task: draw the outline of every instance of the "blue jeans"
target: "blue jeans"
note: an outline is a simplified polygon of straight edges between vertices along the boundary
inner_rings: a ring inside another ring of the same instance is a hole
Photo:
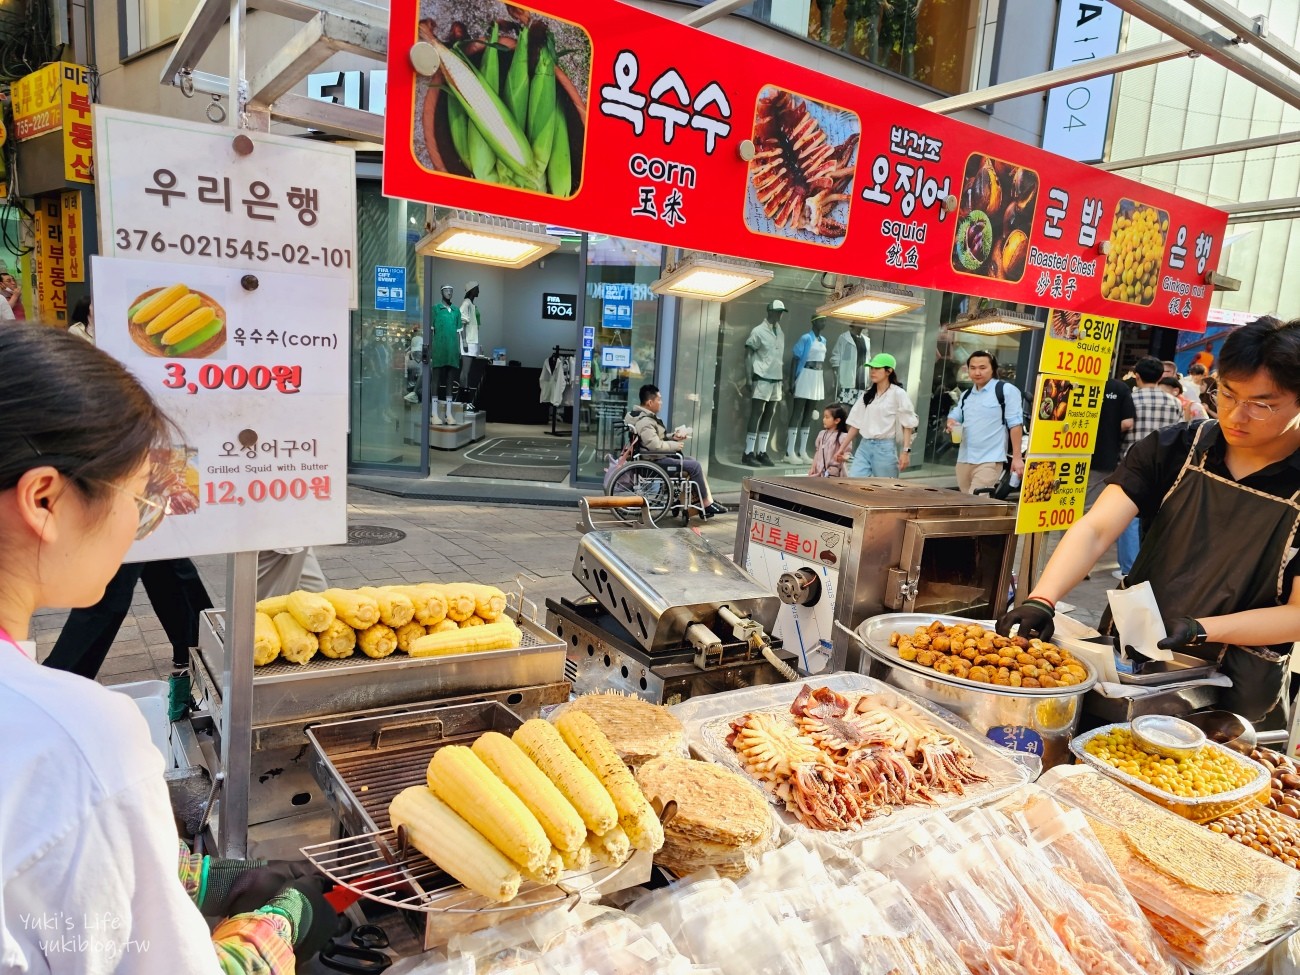
[[[897,446],[893,438],[874,440],[861,439],[850,462],[846,477],[884,477],[895,478],[899,475]]]
[[[1117,557],[1121,573],[1126,577],[1131,571],[1140,546],[1139,529],[1139,520],[1135,517],[1127,526],[1116,541]]]

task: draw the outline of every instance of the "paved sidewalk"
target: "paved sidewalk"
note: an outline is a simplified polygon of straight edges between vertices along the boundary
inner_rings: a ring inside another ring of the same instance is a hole
[[[410,582],[470,580],[510,588],[519,574],[527,574],[526,595],[540,605],[546,597],[583,594],[571,573],[578,533],[576,507],[567,508],[449,502],[394,496],[353,486],[349,488],[349,524],[397,528],[407,536],[392,544],[376,546],[340,545],[316,550],[329,583],[342,588]],[[99,675],[105,685],[163,678],[170,672],[171,649],[141,587],[137,587],[135,602]],[[1105,603],[1105,590],[1116,584],[1109,574],[1115,566],[1111,557],[1099,564],[1091,582],[1085,582],[1067,600],[1080,606],[1079,618],[1092,623]],[[47,655],[68,614],[62,610],[39,612],[33,626],[39,657]],[[215,605],[224,606],[225,558],[217,556],[195,560]],[[723,552],[733,551],[737,517],[733,514],[711,520],[700,531]]]

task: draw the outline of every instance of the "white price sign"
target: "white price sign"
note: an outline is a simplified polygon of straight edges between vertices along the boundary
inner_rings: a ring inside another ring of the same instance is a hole
[[[97,344],[126,365],[177,426],[172,445],[155,451],[151,493],[165,499],[167,515],[159,529],[129,552],[130,561],[346,542],[347,284],[341,277],[329,279],[258,269],[255,289],[245,288],[246,269],[95,257],[92,261]]]
[[[94,144],[101,253],[110,257],[187,264],[237,266],[253,271],[270,271],[336,278],[348,282],[345,304],[357,308],[357,274],[355,157],[349,149],[312,141],[97,107],[94,116]]]

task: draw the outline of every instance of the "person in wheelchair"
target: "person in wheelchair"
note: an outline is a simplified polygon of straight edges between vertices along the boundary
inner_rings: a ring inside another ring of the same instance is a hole
[[[640,387],[639,395],[640,405],[630,410],[625,417],[625,423],[637,443],[636,453],[649,455],[664,467],[666,462],[680,464],[681,468],[695,485],[697,495],[702,500],[704,517],[709,518],[728,512],[726,507],[714,501],[698,460],[681,453],[686,436],[669,436],[665,425],[658,415],[663,403],[660,390],[651,383]]]

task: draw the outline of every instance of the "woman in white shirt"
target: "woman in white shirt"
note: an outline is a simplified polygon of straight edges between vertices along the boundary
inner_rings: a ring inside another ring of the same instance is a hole
[[[919,423],[913,404],[896,375],[896,358],[888,353],[878,353],[868,363],[871,386],[855,402],[848,416],[848,435],[841,459],[848,459],[855,438],[861,434],[861,443],[854,452],[846,473],[847,477],[895,477],[908,467],[912,441]],[[901,455],[898,446],[900,439],[903,445]]]

